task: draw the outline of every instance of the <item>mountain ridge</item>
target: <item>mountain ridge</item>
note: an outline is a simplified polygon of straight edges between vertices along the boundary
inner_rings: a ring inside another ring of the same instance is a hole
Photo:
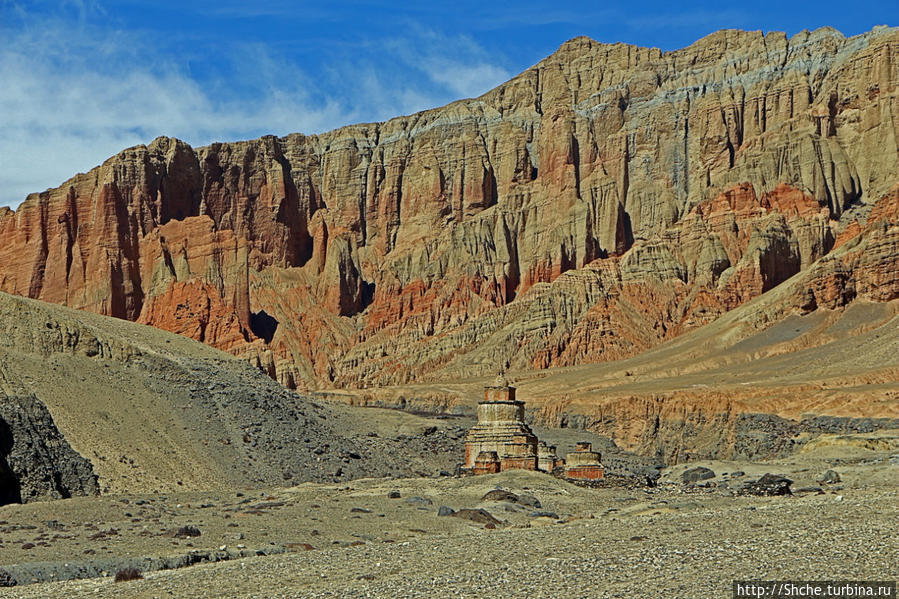
[[[867,216],[879,199],[888,207],[897,172],[897,29],[877,29],[849,39],[828,30],[795,34],[725,31],[714,33],[683,49],[670,52],[575,38],[541,62],[480,97],[380,123],[352,125],[314,136],[296,134],[193,148],[169,137],[122,151],[91,172],[29,199],[17,212],[0,213],[0,290],[152,324],[242,355],[288,387],[310,388],[393,384],[462,372],[483,373],[501,368],[541,368],[620,358],[705,323],[814,264],[855,233],[867,235]],[[886,301],[895,294],[895,235],[885,230],[877,265]],[[831,260],[830,279],[806,304],[837,307],[853,300],[853,292],[832,299],[847,270]],[[268,340],[253,324],[269,321]]]
[[[710,33],[683,48],[672,50],[665,50],[652,46],[642,46],[625,42],[602,42],[586,35],[575,36],[562,43],[554,52],[505,82],[477,96],[455,100],[443,105],[389,118],[381,121],[365,121],[344,125],[318,133],[307,134],[297,131],[280,136],[273,134],[266,134],[259,137],[226,141],[216,141],[205,145],[191,146],[196,150],[203,150],[218,145],[249,143],[272,137],[282,141],[292,136],[300,136],[314,138],[329,135],[341,130],[357,127],[371,127],[386,124],[396,120],[403,120],[427,113],[443,110],[456,104],[477,100],[491,93],[553,58],[570,47],[577,46],[585,43],[609,48],[622,47],[645,51],[656,50],[662,55],[671,55],[686,51],[692,47],[718,35],[731,33],[743,36],[761,35],[763,38],[769,35],[783,35],[789,42],[802,37],[809,38],[820,37],[828,33],[833,33],[843,41],[860,41],[872,36],[899,30],[899,28],[886,25],[879,25],[866,32],[851,36],[847,36],[832,26],[823,26],[813,30],[804,29],[786,38],[786,32],[772,30],[766,33],[762,30],[745,30],[737,28],[723,29]],[[121,152],[148,148],[160,140],[191,145],[180,138],[164,135],[160,135],[147,143],[125,147]],[[88,171],[76,173],[55,187],[64,187],[80,176],[85,175],[115,159],[117,155],[113,155]],[[7,211],[13,213],[17,210],[8,206],[0,206],[0,211]],[[39,197],[42,192],[33,192],[26,195],[26,200],[34,196]],[[43,191],[50,191],[56,188],[50,187]]]

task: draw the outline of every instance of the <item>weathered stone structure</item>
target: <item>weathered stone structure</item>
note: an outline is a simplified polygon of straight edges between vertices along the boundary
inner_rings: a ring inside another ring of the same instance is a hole
[[[515,389],[500,375],[492,386],[486,387],[484,399],[478,404],[478,423],[469,432],[466,438],[465,469],[475,474],[491,473],[511,469],[538,470],[538,439],[524,421],[524,403],[515,399]]]
[[[568,454],[565,461],[557,456],[556,447],[539,440],[524,420],[524,402],[516,400],[516,391],[500,373],[493,385],[485,387],[484,399],[478,403],[478,422],[468,433],[465,443],[466,453],[462,472],[475,475],[496,473],[511,469],[537,470],[552,473],[564,468],[564,477],[573,479],[596,480],[603,478],[604,472],[599,453],[592,450],[592,443],[580,442],[576,444],[575,451]]]
[[[604,469],[601,463],[601,457],[600,453],[592,450],[592,444],[588,442],[578,442],[575,447],[575,451],[568,453],[565,460],[565,477],[573,479],[594,480],[602,479],[604,475]]]
[[[558,457],[555,446],[548,446],[546,442],[542,441],[538,441],[538,468],[539,470],[551,473],[557,468],[564,466],[564,460]]]
[[[477,456],[474,461],[472,468],[472,473],[476,475],[498,473],[501,468],[501,462],[496,451],[482,451]]]

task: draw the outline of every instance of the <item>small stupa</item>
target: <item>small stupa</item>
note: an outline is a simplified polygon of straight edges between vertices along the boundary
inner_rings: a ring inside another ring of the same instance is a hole
[[[538,439],[524,421],[524,402],[517,400],[515,395],[516,389],[509,384],[503,372],[500,372],[492,385],[485,387],[484,399],[479,402],[477,411],[478,423],[469,432],[466,438],[465,468],[475,474],[498,472],[511,469],[538,470]]]

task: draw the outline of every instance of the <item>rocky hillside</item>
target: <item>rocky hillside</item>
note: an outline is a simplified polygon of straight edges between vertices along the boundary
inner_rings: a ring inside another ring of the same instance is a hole
[[[882,28],[848,39],[832,28],[796,34],[720,31],[674,53],[576,38],[527,71],[480,97],[382,123],[355,125],[312,137],[298,134],[196,148],[167,137],[123,151],[92,171],[27,199],[17,212],[0,209],[0,290],[161,327],[245,357],[287,387],[365,386],[443,380],[495,372],[498,367],[529,370],[629,357],[708,322],[800,273],[809,273],[808,286],[783,299],[773,319],[795,312],[840,309],[859,298],[880,303],[899,297],[899,148],[899,30]]]
[[[397,411],[370,410],[322,404],[288,390],[242,360],[189,339],[146,326],[0,293],[0,503],[47,499],[102,492],[152,493],[176,490],[243,489],[296,484],[305,481],[339,481],[366,476],[434,474],[441,469],[451,470],[462,452],[461,439],[464,431],[455,421],[428,419]]]
[[[533,423],[554,429],[586,430],[611,438],[621,448],[659,459],[669,464],[698,459],[771,459],[791,454],[822,434],[849,434],[899,428],[899,299],[886,302],[856,301],[843,310],[819,310],[783,316],[783,303],[809,287],[810,274],[796,277],[705,325],[631,358],[572,367],[510,373]],[[428,382],[332,393],[331,397],[360,405],[400,407],[417,411],[473,412],[482,387],[490,382],[490,377],[462,378],[456,382]],[[847,250],[844,246],[833,253],[837,259]],[[611,463],[604,452],[604,463]]]

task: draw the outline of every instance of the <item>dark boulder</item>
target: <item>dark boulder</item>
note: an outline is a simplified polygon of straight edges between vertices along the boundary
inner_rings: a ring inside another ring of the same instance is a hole
[[[7,396],[0,392],[0,504],[69,498],[74,496],[95,495],[99,493],[99,486],[91,463],[73,449],[58,429],[45,405],[33,395]]]
[[[505,501],[515,503],[519,502],[519,496],[511,492],[500,489],[494,489],[485,494],[482,498],[482,501]]]
[[[518,503],[524,506],[532,507],[538,509],[540,509],[542,506],[541,502],[537,498],[532,495],[526,494],[521,494],[518,498]]]
[[[418,496],[414,496],[406,499],[405,502],[412,505],[431,505],[432,501],[430,499]]]
[[[785,477],[767,473],[756,481],[749,481],[741,488],[740,492],[744,494],[760,496],[775,496],[792,495],[790,488],[793,481]]]
[[[699,466],[699,467],[691,468],[682,473],[681,478],[684,483],[696,483],[700,481],[706,480],[716,477],[715,472],[708,468]]]
[[[461,509],[450,515],[458,518],[470,521],[475,523],[496,526],[502,523],[501,522],[484,509]]]
[[[201,531],[197,527],[188,525],[190,526],[184,526],[177,529],[171,531],[170,536],[174,538],[186,538],[197,537],[201,536]]]
[[[534,518],[542,517],[551,518],[555,520],[559,520],[559,516],[556,512],[542,511],[530,512],[529,517]]]
[[[12,587],[17,585],[17,579],[8,572],[4,570],[0,570],[0,588],[5,587]]]

